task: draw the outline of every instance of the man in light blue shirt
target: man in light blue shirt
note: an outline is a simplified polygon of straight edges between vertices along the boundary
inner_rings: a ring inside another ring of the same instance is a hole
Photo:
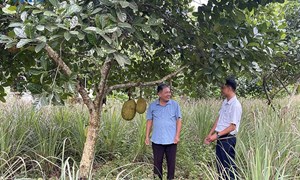
[[[171,91],[169,86],[165,84],[162,84],[157,87],[157,91],[159,99],[150,104],[147,113],[146,137],[145,141],[146,145],[150,145],[150,133],[152,128],[152,134],[151,138],[154,160],[154,175],[162,179],[162,166],[164,155],[166,155],[168,172],[167,175],[167,180],[174,179],[177,145],[179,141],[181,128],[181,121],[182,117],[179,105],[175,100],[171,100]]]

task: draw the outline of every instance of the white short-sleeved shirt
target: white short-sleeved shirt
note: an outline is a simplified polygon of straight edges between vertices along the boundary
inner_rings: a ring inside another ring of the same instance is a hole
[[[230,124],[234,124],[236,125],[236,129],[229,134],[235,135],[238,132],[242,114],[242,107],[236,96],[234,96],[228,101],[226,98],[223,102],[221,108],[219,112],[219,117],[217,125],[215,130],[218,132],[220,132],[230,126]]]

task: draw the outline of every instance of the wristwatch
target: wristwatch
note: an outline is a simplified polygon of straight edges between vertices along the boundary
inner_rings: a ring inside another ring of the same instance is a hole
[[[219,132],[217,132],[217,139],[221,138],[220,137]]]

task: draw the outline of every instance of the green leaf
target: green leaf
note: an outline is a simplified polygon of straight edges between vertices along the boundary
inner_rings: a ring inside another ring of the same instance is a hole
[[[111,37],[110,39],[107,35],[103,34],[99,34],[103,37],[101,38],[104,38],[107,42],[109,44],[113,43],[112,42]]]
[[[15,6],[11,6],[7,4],[6,6],[2,8],[2,11],[7,14],[15,14],[17,9],[17,7]]]
[[[75,13],[79,13],[81,10],[82,9],[81,6],[80,6],[76,4],[72,4],[67,10],[64,16],[69,16]]]
[[[35,33],[34,26],[32,24],[28,23],[27,23],[25,27],[25,32],[28,38],[32,39],[34,36],[34,31]]]
[[[92,31],[98,34],[104,34],[104,32],[100,29],[96,27],[88,27],[84,29],[86,30],[84,31]]]
[[[103,29],[106,25],[107,21],[107,16],[105,15],[100,15],[99,20],[102,27]]]
[[[163,19],[158,19],[154,17],[151,16],[148,20],[147,24],[148,22],[148,25],[153,26],[157,26],[162,24],[163,23]]]
[[[38,31],[44,31],[45,27],[46,26],[41,25],[37,25],[36,28]]]
[[[69,32],[65,32],[64,35],[64,37],[68,42],[71,38],[71,34]]]
[[[54,12],[50,11],[45,11],[43,14],[46,16],[50,17],[55,16],[57,16]]]
[[[3,86],[0,86],[0,94],[4,94],[5,90]]]
[[[38,37],[35,39],[41,42],[46,42],[47,40],[48,39],[44,36],[39,36],[41,37]]]
[[[173,35],[177,37],[178,35],[177,34],[177,30],[174,28],[172,28],[171,32],[172,30],[172,34],[175,34]]]
[[[17,44],[14,42],[7,42],[7,44],[5,44],[5,48],[3,49],[7,49],[15,46]]]
[[[47,26],[46,24],[45,28],[49,31],[52,32],[57,29],[58,29],[57,26],[51,26],[53,25]]]
[[[130,65],[130,63],[131,63],[129,59],[126,55],[119,53],[114,53],[114,57],[120,66],[124,67],[126,65],[124,64]]]
[[[96,27],[101,28],[102,28],[101,25],[102,27],[100,20],[100,16],[101,15],[97,14],[95,16],[95,21]]]
[[[77,31],[70,31],[70,34],[74,35],[78,35],[80,33]]]
[[[125,1],[120,1],[119,3],[123,9],[124,8],[125,8],[129,6],[131,4],[129,2]]]
[[[92,13],[91,14],[91,15],[96,14],[102,10],[102,8],[98,8],[94,9]]]
[[[19,48],[20,48],[29,43],[33,41],[30,39],[22,39],[17,43],[16,47]]]
[[[35,52],[38,53],[39,52],[45,47],[46,43],[44,42],[43,42],[39,44],[35,47]]]
[[[159,40],[159,36],[158,33],[151,29],[150,32],[151,32],[151,36],[156,40]]]
[[[245,53],[242,51],[240,51],[240,54],[243,61],[245,58]]]
[[[122,22],[125,22],[127,18],[127,17],[126,13],[125,13],[121,11],[117,11],[117,15],[118,19]]]
[[[8,28],[9,27],[23,27],[25,25],[23,23],[16,22],[9,24]]]
[[[4,103],[6,102],[5,98],[1,95],[0,96],[0,101]]]
[[[26,11],[25,11],[21,13],[20,17],[23,22],[27,19],[27,15],[28,15]]]
[[[253,42],[250,43],[246,46],[253,47],[259,47],[260,46],[259,43]]]
[[[30,92],[34,94],[38,94],[42,93],[42,86],[37,84],[31,83],[29,83],[27,87],[27,88]]]
[[[143,31],[146,32],[150,32],[152,30],[150,26],[148,25],[141,25]]]
[[[36,9],[32,11],[32,14],[38,14],[44,12],[40,10],[36,10]]]
[[[94,34],[87,34],[87,38],[90,43],[90,44],[95,45],[97,42],[97,40]]]
[[[14,32],[16,35],[17,36],[21,38],[27,38],[27,36],[24,30],[25,29],[17,28],[18,27],[14,28]]]
[[[41,65],[45,71],[47,71],[48,65],[48,59],[44,56],[40,58]]]
[[[7,49],[15,46],[17,44],[14,42],[6,42],[5,47],[5,49]]]
[[[134,12],[138,11],[138,7],[136,3],[134,2],[130,2],[129,6]]]
[[[113,33],[117,31],[118,29],[118,27],[107,27],[104,29],[104,33]]]
[[[132,27],[129,23],[125,22],[123,23],[118,23],[118,26],[122,28],[124,28],[131,29]]]
[[[57,0],[49,0],[49,1],[54,7],[59,8],[59,1]]]
[[[108,54],[115,53],[117,50],[111,47],[112,46],[103,45],[102,48],[104,53]]]
[[[51,36],[49,39],[49,41],[51,41],[57,38],[59,38],[63,36],[61,35],[53,35],[55,36]]]
[[[232,44],[231,42],[226,43],[228,44],[228,48],[231,49],[235,49]]]
[[[70,29],[71,29],[75,28],[78,24],[78,17],[77,16],[73,16],[73,17],[70,22]]]
[[[255,27],[253,29],[253,34],[256,35],[258,34],[258,29],[259,28]]]
[[[81,33],[78,33],[77,36],[79,40],[83,40],[85,37],[85,35]]]
[[[42,74],[44,71],[40,69],[30,69],[29,72],[31,75],[35,75],[36,76]]]
[[[104,55],[104,53],[101,49],[101,48],[96,47],[95,49],[98,56],[103,57]]]
[[[6,43],[12,41],[12,38],[9,37],[5,35],[1,35],[0,33],[0,43]]]
[[[61,28],[65,30],[69,30],[69,28],[68,28],[63,24],[57,24],[57,27]]]

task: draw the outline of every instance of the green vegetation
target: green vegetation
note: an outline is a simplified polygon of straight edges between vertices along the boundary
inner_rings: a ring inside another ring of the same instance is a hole
[[[8,103],[0,105],[0,177],[5,179],[10,177],[49,178],[59,177],[75,179],[78,175],[78,166],[85,139],[86,127],[88,120],[88,113],[86,107],[81,105],[56,106],[47,106],[37,111],[34,107],[17,101],[13,101]],[[296,97],[293,106],[283,120],[279,119],[278,115],[261,100],[242,100],[244,111],[241,128],[238,138],[237,151],[237,160],[240,176],[244,179],[250,180],[255,179],[295,179],[300,178],[300,171],[298,167],[300,161],[299,157],[300,153],[300,123],[299,119],[300,107],[299,97]],[[93,175],[93,179],[131,179],[152,178],[152,159],[151,148],[144,145],[145,123],[145,115],[137,115],[133,121],[128,122],[121,118],[121,110],[122,102],[114,99],[109,99],[109,103],[104,108],[103,119],[96,148]],[[215,169],[214,146],[203,146],[203,140],[211,126],[220,106],[220,100],[202,100],[198,101],[181,102],[184,119],[181,141],[178,151],[176,178],[181,179],[215,179],[217,175]],[[286,103],[286,100],[278,100],[275,105],[279,107]]]

